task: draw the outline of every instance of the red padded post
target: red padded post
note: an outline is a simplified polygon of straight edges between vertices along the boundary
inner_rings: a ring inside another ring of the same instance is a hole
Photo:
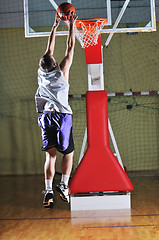
[[[87,110],[86,108],[87,114],[87,130],[88,146],[96,147],[97,146],[104,146],[109,145],[109,134],[107,134],[108,130],[108,118],[107,103],[106,98],[107,96],[105,91],[100,91],[88,91],[86,95],[86,102]]]
[[[114,155],[109,146],[108,116],[107,99],[107,94],[105,90],[99,91],[88,91],[86,95],[87,126],[87,135],[88,147],[85,154],[75,172],[69,185],[70,193],[93,192],[116,191],[132,191],[133,187],[132,183]]]
[[[97,42],[97,44],[92,46],[86,47],[85,48],[85,54],[86,60],[86,64],[101,64],[102,62],[102,56],[101,41],[101,35],[99,34]]]

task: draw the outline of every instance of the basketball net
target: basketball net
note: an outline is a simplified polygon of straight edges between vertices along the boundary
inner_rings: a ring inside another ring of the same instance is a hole
[[[75,27],[75,34],[80,43],[83,49],[84,48],[88,48],[89,46],[93,46],[97,44],[98,44],[98,38],[102,28],[107,24],[108,20],[104,18],[98,18],[94,19],[82,19],[76,20]],[[80,31],[79,29],[80,27]]]

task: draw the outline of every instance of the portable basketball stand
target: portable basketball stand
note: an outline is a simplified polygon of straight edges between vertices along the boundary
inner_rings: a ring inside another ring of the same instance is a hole
[[[114,155],[109,146],[108,114],[107,99],[107,94],[104,89],[103,64],[101,37],[99,33],[98,42],[96,45],[85,47],[86,62],[88,66],[88,90],[86,94],[86,104],[87,126],[87,149],[83,157],[79,162],[79,164],[72,178],[69,186],[70,192],[70,203],[71,211],[92,210],[129,209],[131,208],[131,196],[130,191],[133,191],[133,186],[122,166]]]

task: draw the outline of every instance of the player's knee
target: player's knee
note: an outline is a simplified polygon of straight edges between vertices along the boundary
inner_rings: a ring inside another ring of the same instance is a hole
[[[56,148],[52,147],[54,148],[51,148],[46,151],[46,155],[49,157],[57,158],[56,157]]]

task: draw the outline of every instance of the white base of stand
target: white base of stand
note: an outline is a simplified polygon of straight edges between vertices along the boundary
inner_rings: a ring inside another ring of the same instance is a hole
[[[71,195],[70,197],[70,201],[71,211],[80,210],[97,210],[120,209],[130,209],[131,207],[131,200],[130,196],[131,196],[130,192],[123,194],[114,194],[116,193],[110,194],[112,193],[101,195],[103,196],[99,195],[81,196],[77,194],[75,195]]]
[[[121,223],[121,224],[125,225],[131,222],[131,209],[121,209],[105,210],[101,209],[103,210],[87,210],[71,211],[71,222],[73,225],[78,224],[78,225],[80,224],[84,225],[85,224],[111,224],[109,223],[117,224]]]

